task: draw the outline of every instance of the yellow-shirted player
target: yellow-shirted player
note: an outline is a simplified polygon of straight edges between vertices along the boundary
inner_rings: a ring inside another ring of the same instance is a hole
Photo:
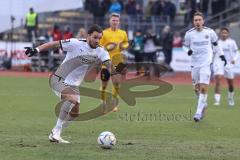
[[[123,50],[127,48],[128,48],[128,39],[126,31],[119,29],[120,21],[120,15],[116,13],[112,13],[110,17],[109,24],[110,22],[110,27],[106,29],[103,31],[103,35],[100,41],[100,45],[102,46],[109,52],[113,67],[114,66],[115,67],[120,63],[124,63],[124,57],[122,53]],[[114,99],[117,100],[117,98],[119,91],[120,84],[119,84],[122,78],[122,75],[118,75],[120,74],[112,76],[113,87],[112,92],[112,94]],[[106,101],[106,94],[107,82],[103,81],[102,80],[101,97],[102,101],[103,99],[103,103],[107,102]],[[113,110],[113,111],[117,111],[118,109],[116,106]]]

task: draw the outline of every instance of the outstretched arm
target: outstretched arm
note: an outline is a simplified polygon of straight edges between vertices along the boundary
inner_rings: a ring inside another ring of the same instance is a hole
[[[59,41],[54,41],[52,42],[48,42],[41,45],[35,48],[29,47],[23,47],[26,49],[25,54],[30,57],[34,55],[43,51],[46,51],[50,49],[59,48],[61,47],[61,45]]]
[[[194,53],[193,52],[191,49],[190,44],[190,38],[188,33],[186,33],[184,38],[183,47],[182,47],[185,52],[190,56]]]

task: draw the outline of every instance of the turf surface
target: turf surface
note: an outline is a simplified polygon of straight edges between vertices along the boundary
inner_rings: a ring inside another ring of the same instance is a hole
[[[96,159],[101,160],[106,159],[117,160],[121,159],[128,160],[198,160],[235,160],[240,159],[240,131],[239,126],[240,116],[239,103],[240,105],[239,89],[236,90],[236,107],[228,107],[226,100],[226,89],[223,89],[222,101],[222,105],[218,107],[213,106],[213,92],[211,87],[208,100],[209,104],[207,116],[202,122],[198,123],[193,122],[192,117],[195,111],[196,98],[193,93],[191,85],[178,85],[169,93],[158,97],[148,98],[139,98],[135,107],[128,106],[122,101],[120,101],[120,111],[116,113],[111,113],[93,120],[82,122],[75,122],[63,132],[63,137],[73,143],[70,144],[53,144],[48,141],[48,135],[55,123],[56,119],[54,112],[54,106],[58,102],[58,98],[53,94],[48,86],[48,78],[30,78],[0,77],[0,120],[0,159],[3,160],[67,160],[91,160]],[[97,138],[100,133],[107,130],[113,132],[117,138],[117,145],[112,150],[102,150],[97,144]],[[98,100],[86,97],[81,97],[81,111],[85,111],[89,110],[98,104]],[[146,85],[136,89],[148,89]],[[99,88],[98,84],[91,85],[91,87]]]

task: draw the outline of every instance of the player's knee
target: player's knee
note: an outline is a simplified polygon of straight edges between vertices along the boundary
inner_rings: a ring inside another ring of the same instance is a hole
[[[113,84],[115,89],[116,89],[120,88],[120,84],[119,83],[115,83]]]
[[[79,104],[80,102],[80,98],[79,97],[81,96],[77,95],[66,94],[62,95],[62,99],[66,101],[69,101],[74,104]]]
[[[198,85],[197,85],[195,86],[194,86],[193,90],[197,93],[199,93],[200,90]]]
[[[205,94],[207,93],[207,89],[204,87],[200,89],[200,93]]]
[[[220,81],[218,80],[216,80],[216,86],[220,86]]]
[[[207,92],[207,87],[205,85],[201,85],[200,89],[199,90],[200,93],[202,94],[206,94]]]
[[[104,91],[108,88],[107,87],[106,85],[102,85],[101,88],[102,91]]]
[[[71,117],[78,117],[79,115],[79,104],[76,104],[72,109],[69,114],[70,114]]]

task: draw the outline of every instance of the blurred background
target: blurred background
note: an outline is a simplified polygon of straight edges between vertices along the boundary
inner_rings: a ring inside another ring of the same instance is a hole
[[[108,27],[109,14],[116,12],[121,14],[121,28],[127,31],[129,39],[133,42],[130,48],[123,53],[127,56],[128,63],[136,62],[140,63],[145,62],[144,56],[147,46],[146,40],[153,40],[153,46],[156,53],[156,62],[168,66],[168,73],[174,75],[175,72],[186,72],[190,71],[190,58],[182,49],[182,42],[185,32],[192,27],[192,17],[195,11],[199,11],[203,12],[205,19],[205,25],[218,31],[223,26],[229,27],[232,36],[240,46],[240,0],[50,0],[9,0],[7,1],[0,1],[0,17],[1,21],[0,30],[0,70],[10,70],[40,72],[54,71],[66,54],[60,50],[50,51],[31,58],[25,57],[24,50],[24,46],[36,46],[46,42],[64,39],[68,39],[73,37],[80,38],[85,38],[87,29],[91,24],[96,23],[104,28]],[[141,65],[132,70],[137,74],[145,71],[144,70]],[[240,73],[240,63],[239,59],[235,68],[235,73]]]

